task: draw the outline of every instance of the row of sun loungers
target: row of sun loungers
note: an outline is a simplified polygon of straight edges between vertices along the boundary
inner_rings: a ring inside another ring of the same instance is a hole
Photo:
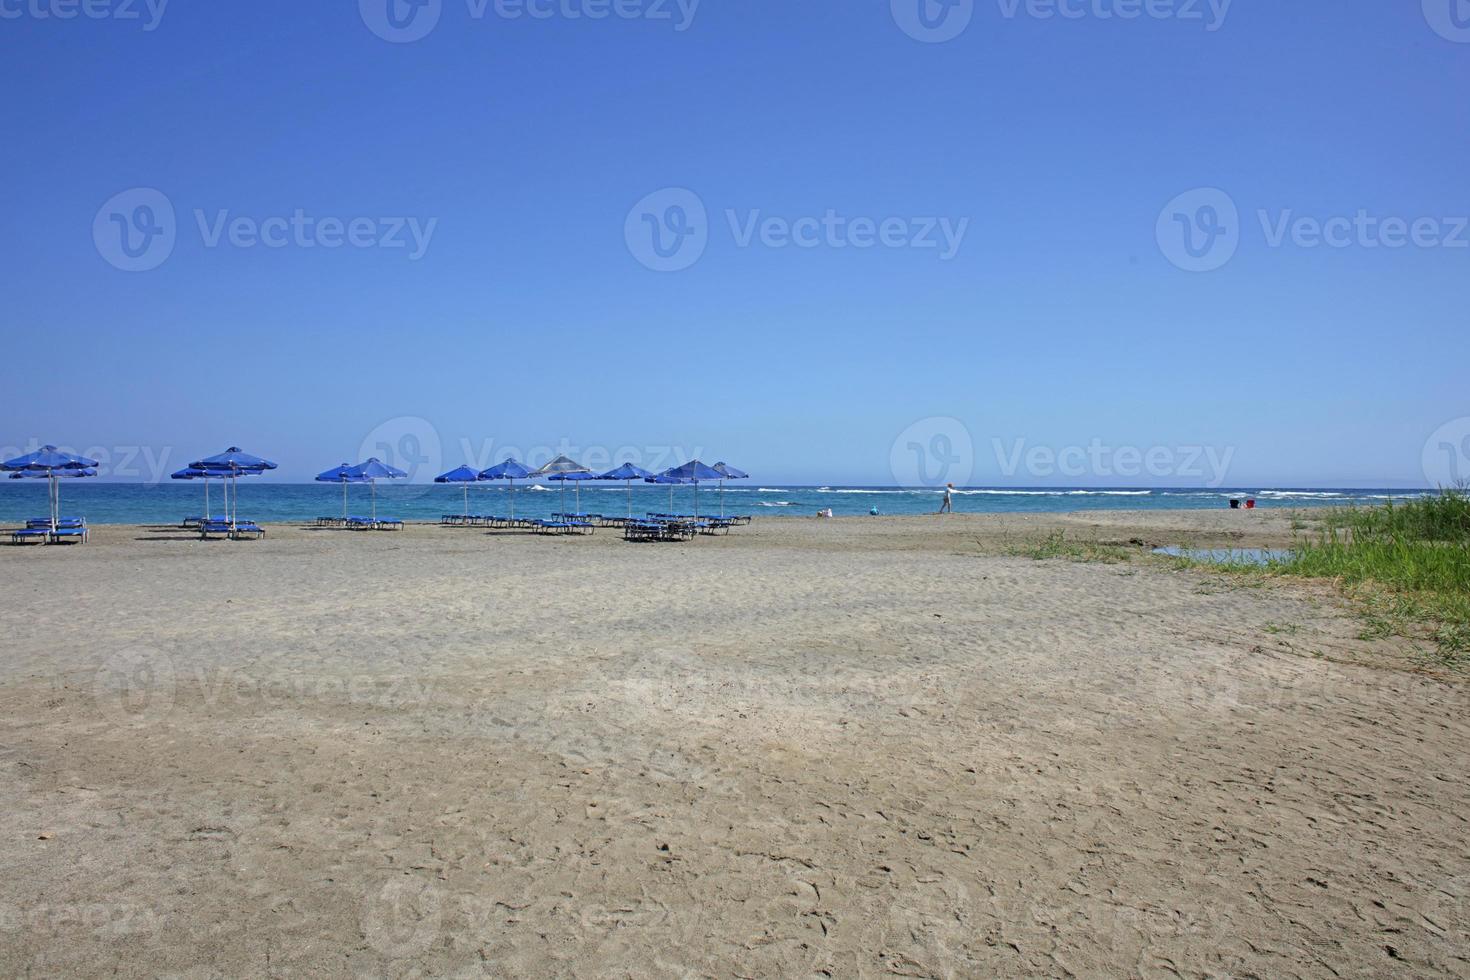
[[[751,523],[751,517],[743,515],[728,517],[700,517],[654,513],[634,518],[613,515],[595,514],[557,513],[549,519],[529,518],[512,518],[494,515],[445,514],[441,516],[441,525],[453,527],[479,527],[495,529],[520,529],[545,534],[592,534],[597,527],[622,529],[626,541],[688,541],[701,534],[727,534],[731,527]]]
[[[356,530],[402,530],[404,522],[396,518],[370,518],[354,516],[343,517],[337,516],[319,516],[316,520],[317,526],[333,526]]]
[[[198,526],[201,540],[207,540],[213,537],[222,537],[232,540],[259,539],[265,536],[265,530],[253,521],[243,521],[231,522],[221,519],[200,519]]]
[[[10,532],[12,544],[39,543],[48,544],[66,541],[85,543],[88,538],[88,530],[84,518],[61,518],[53,530],[50,518],[32,518],[27,520],[25,528],[15,529]]]

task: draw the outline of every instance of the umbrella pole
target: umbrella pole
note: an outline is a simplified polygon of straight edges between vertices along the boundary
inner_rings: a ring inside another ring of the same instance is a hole
[[[724,489],[724,479],[722,478],[720,482],[720,500],[721,518],[725,518]]]
[[[514,478],[510,480],[510,517],[513,522],[515,519],[514,505],[515,495]]]
[[[52,533],[58,531],[59,515],[59,480],[56,478],[54,470],[50,470],[48,475],[51,486],[51,493]]]
[[[463,484],[464,498],[463,516],[468,519],[468,484]]]
[[[375,492],[375,480],[370,480],[370,485],[372,497],[371,504],[371,519],[374,524],[376,523]]]
[[[343,518],[345,522],[347,515],[348,508],[347,493],[347,482],[345,478],[342,480],[343,502]]]
[[[632,518],[631,486],[631,480],[625,481],[625,485],[627,497],[628,517]]]

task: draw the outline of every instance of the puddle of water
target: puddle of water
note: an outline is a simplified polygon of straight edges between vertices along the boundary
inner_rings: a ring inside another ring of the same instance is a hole
[[[1264,566],[1272,562],[1285,561],[1293,558],[1293,552],[1286,550],[1251,548],[1238,548],[1200,549],[1167,546],[1153,549],[1154,554],[1219,564],[1247,564]]]

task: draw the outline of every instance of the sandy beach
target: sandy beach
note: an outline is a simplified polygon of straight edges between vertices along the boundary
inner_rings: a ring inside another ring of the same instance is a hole
[[[1292,513],[1219,511],[769,521],[686,544],[627,545],[613,531],[568,540],[428,526],[370,533],[275,526],[263,542],[199,542],[174,529],[100,526],[85,547],[0,548],[0,756],[6,777],[0,785],[0,973],[9,976],[570,976],[575,977],[1470,976],[1470,690],[1420,668],[1400,641],[1366,641],[1346,604],[1326,585],[1241,582],[1146,555],[1153,544],[1281,546],[1293,538]],[[1130,562],[1039,561],[1008,553],[1057,529],[1133,551]]]

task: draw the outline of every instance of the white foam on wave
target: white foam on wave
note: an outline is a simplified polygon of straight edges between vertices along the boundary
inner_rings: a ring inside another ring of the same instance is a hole
[[[778,507],[795,506],[791,501],[762,501],[761,502],[757,502],[759,506],[768,507]]]

